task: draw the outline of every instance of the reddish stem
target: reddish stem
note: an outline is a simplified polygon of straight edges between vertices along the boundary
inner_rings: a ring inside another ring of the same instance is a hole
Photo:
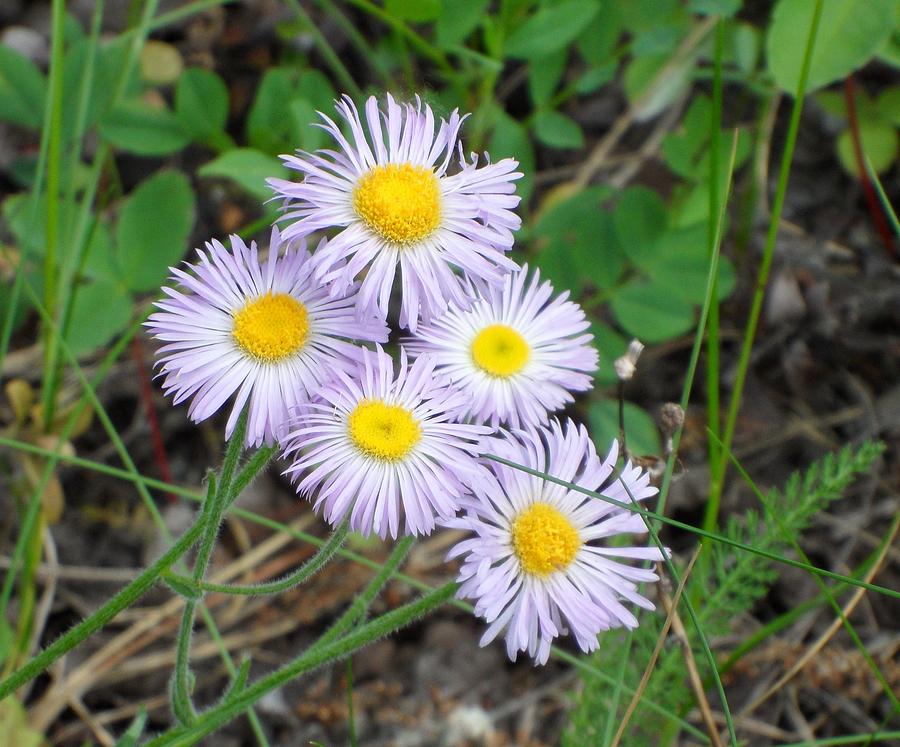
[[[859,180],[866,198],[869,213],[873,223],[888,253],[896,259],[897,254],[887,220],[870,179],[865,163],[856,108],[856,89],[854,77],[850,74],[844,81],[844,87],[850,131]]]
[[[132,355],[138,375],[141,397],[149,426],[154,457],[162,480],[168,483],[172,483],[172,477],[157,416],[153,402],[153,391],[145,363],[144,349],[139,335],[135,335],[132,339]],[[177,501],[176,496],[167,492],[167,501],[171,504]]]

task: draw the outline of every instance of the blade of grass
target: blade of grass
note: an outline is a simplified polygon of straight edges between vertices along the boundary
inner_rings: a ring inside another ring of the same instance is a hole
[[[807,36],[803,60],[780,167],[778,182],[761,263],[757,275],[756,286],[740,352],[735,382],[730,398],[722,442],[726,451],[731,448],[752,348],[760,316],[786,194],[793,154],[799,130],[800,120],[812,56],[822,12],[823,0],[816,0],[811,23]],[[703,527],[714,526],[717,521],[727,461],[721,460],[718,472],[713,474]]]

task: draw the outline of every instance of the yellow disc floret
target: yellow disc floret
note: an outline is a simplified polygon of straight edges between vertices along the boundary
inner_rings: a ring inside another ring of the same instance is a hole
[[[250,301],[234,315],[232,335],[238,346],[247,354],[265,363],[276,363],[294,354],[306,343],[309,333],[309,320],[306,308],[300,301],[285,293],[274,294],[270,292]]]
[[[520,372],[530,357],[530,347],[521,335],[509,326],[501,324],[495,324],[486,327],[476,336],[471,345],[471,356],[476,365],[486,373],[492,376],[505,378]]]
[[[355,446],[367,456],[383,461],[396,461],[406,456],[421,438],[421,428],[409,410],[399,405],[391,405],[378,401],[362,400],[349,415],[348,421],[349,435]]]
[[[353,206],[360,218],[376,233],[389,242],[402,245],[418,241],[430,235],[439,225],[441,216],[440,190],[437,178],[430,169],[406,163],[402,164],[390,164],[375,167],[359,180],[353,194]]]
[[[570,521],[554,507],[545,503],[535,503],[517,517],[513,522],[511,531],[514,551],[522,567],[527,573],[541,577],[545,577],[556,571],[565,569],[574,559],[582,543],[577,531]]]

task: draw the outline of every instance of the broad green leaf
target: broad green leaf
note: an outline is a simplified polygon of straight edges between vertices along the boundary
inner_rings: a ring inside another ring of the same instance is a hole
[[[74,137],[77,122],[82,106],[86,106],[84,123],[86,128],[92,127],[106,115],[111,107],[126,61],[129,48],[122,40],[116,39],[94,50],[93,73],[89,88],[89,97],[86,105],[81,98],[88,70],[89,53],[93,50],[90,40],[84,39],[72,45],[67,51],[64,59],[62,120],[64,137],[70,140]],[[138,83],[136,74],[131,74],[131,85],[125,85],[125,94],[140,95],[134,86]]]
[[[86,251],[83,270],[86,276],[97,280],[103,280],[108,282],[117,283],[121,281],[122,276],[111,233],[106,223],[96,220]]]
[[[285,152],[291,123],[288,106],[294,95],[294,87],[291,73],[283,68],[274,68],[266,71],[260,83],[253,103],[247,117],[246,130],[248,142],[254,148],[273,154]]]
[[[599,363],[597,372],[594,374],[596,382],[601,385],[615,384],[619,381],[614,368],[614,361],[626,352],[628,344],[628,340],[608,326],[592,320],[590,331],[594,336],[594,344],[599,352]]]
[[[534,244],[538,251],[536,262],[546,277],[552,281],[557,291],[569,289],[576,295],[590,285],[600,289],[610,288],[619,278],[624,268],[625,260],[617,243],[610,214],[602,208],[602,203],[609,195],[609,190],[603,187],[592,187],[554,204],[543,213],[534,228]]]
[[[462,43],[477,26],[484,16],[490,0],[452,0],[444,3],[440,14],[437,20],[435,31],[437,44],[445,49]]]
[[[665,24],[655,25],[634,37],[631,46],[631,53],[636,57],[654,55],[670,55],[676,48],[687,30],[687,23],[682,24]]]
[[[574,86],[577,93],[582,94],[592,93],[613,79],[615,75],[617,67],[616,63],[608,63],[601,66],[592,68],[579,77]]]
[[[495,161],[508,157],[515,158],[519,163],[519,170],[524,173],[524,177],[516,182],[516,192],[521,198],[523,203],[527,202],[533,186],[533,177],[536,167],[536,163],[532,143],[524,127],[515,119],[502,110],[496,108],[494,128],[490,138],[488,149]]]
[[[141,156],[157,156],[170,154],[182,149],[189,143],[190,138],[180,120],[169,110],[152,107],[140,100],[133,100],[114,107],[104,118],[100,126],[103,137],[116,147]]]
[[[870,161],[874,170],[878,173],[882,173],[891,167],[896,160],[898,151],[898,136],[896,128],[890,123],[875,120],[871,121],[860,122],[859,127],[861,145],[864,156]],[[848,173],[854,176],[858,175],[857,161],[850,130],[845,130],[838,138],[836,146],[838,156],[842,166]]]
[[[824,0],[821,17],[812,57],[807,86],[807,93],[842,78],[866,64],[886,41],[895,28],[895,0]],[[796,93],[808,34],[812,23],[815,0],[779,0],[774,10],[767,38],[767,58],[769,70],[779,87],[791,94]]]
[[[227,152],[199,168],[198,175],[208,177],[221,177],[231,180],[255,197],[261,200],[266,200],[272,197],[273,193],[266,183],[268,177],[287,178],[287,171],[279,159],[254,149],[246,148],[238,148]]]
[[[707,227],[705,222],[686,228],[668,231],[659,241],[657,254],[652,264],[644,268],[656,287],[667,295],[680,300],[699,305],[704,301],[709,272]],[[720,299],[724,298],[733,290],[735,277],[733,267],[727,257],[720,257],[719,264],[718,293]]]
[[[741,8],[741,0],[690,0],[687,8],[691,11],[699,14],[710,15],[719,15],[729,17],[735,14]]]
[[[900,67],[900,30],[895,29],[894,33],[889,36],[882,44],[876,53],[879,59],[889,65],[896,67]]]
[[[900,86],[894,86],[881,92],[878,97],[875,106],[880,117],[898,127],[900,127]]]
[[[665,136],[662,145],[662,149],[667,165],[678,175],[688,179],[695,179],[701,149],[708,143],[711,112],[711,103],[708,97],[701,94],[696,96],[685,114],[679,127]]]
[[[665,231],[667,223],[666,207],[659,195],[648,187],[632,187],[625,191],[619,200],[614,212],[614,224],[619,244],[624,254],[640,267],[650,264],[655,257],[657,240]]]
[[[686,16],[685,12],[681,5],[681,0],[628,0],[628,2],[614,3],[620,6],[623,25],[629,32],[638,33],[653,27]]]
[[[441,14],[442,6],[442,0],[385,0],[385,9],[394,17],[413,22],[427,22],[435,20]],[[450,0],[451,6],[456,0]]]
[[[611,299],[611,307],[617,319],[626,332],[646,343],[655,343],[665,341],[680,336],[693,328],[696,322],[695,305],[674,296],[666,290],[651,282],[635,281],[617,290]]]
[[[121,284],[104,281],[87,282],[75,288],[71,315],[66,340],[74,353],[79,355],[87,353],[107,343],[128,324],[132,311],[132,300],[130,294]]]
[[[175,110],[185,130],[194,138],[203,140],[223,131],[226,125],[228,113],[228,91],[223,81],[213,72],[200,68],[188,68],[179,78],[175,95]]]
[[[15,695],[5,698],[0,704],[0,744],[18,747],[41,747],[45,742],[43,735],[30,727],[25,709]]]
[[[0,44],[0,121],[6,121],[27,127],[40,128],[42,124],[47,85],[45,77],[31,61],[13,49]]]
[[[625,401],[624,406],[624,423],[626,443],[630,453],[636,455],[657,455],[661,453],[661,443],[658,429],[656,424],[646,411],[633,403]],[[619,402],[613,399],[606,399],[592,404],[589,409],[588,416],[591,435],[598,451],[605,455],[613,440],[618,440],[620,436],[619,419]]]
[[[506,42],[505,49],[506,55],[521,59],[539,59],[565,47],[581,33],[598,12],[600,4],[594,0],[565,0],[554,5],[544,5],[521,25],[511,33]]]
[[[155,290],[165,279],[168,267],[175,264],[184,257],[195,214],[195,198],[187,177],[179,171],[163,170],[142,182],[126,201],[120,213],[116,229],[116,241],[124,285],[135,291]]]
[[[532,102],[535,108],[541,107],[547,103],[559,84],[565,69],[568,55],[567,50],[563,49],[553,53],[538,61],[529,64],[528,84]]]
[[[725,43],[726,61],[731,61],[744,73],[749,75],[755,72],[760,60],[763,40],[760,30],[748,23],[732,22],[725,27],[726,38]]]
[[[617,43],[623,32],[622,4],[613,2],[601,2],[599,10],[577,38],[576,45],[579,52],[587,63],[597,66],[605,66],[610,63],[618,63],[614,57]]]
[[[623,82],[627,98],[632,105],[638,105],[637,121],[645,121],[653,118],[663,111],[688,89],[692,81],[692,73],[696,60],[696,55],[686,57],[678,63],[673,65],[671,56],[666,53],[633,58],[626,67]]]
[[[554,110],[544,110],[537,113],[534,120],[534,129],[536,137],[545,145],[555,148],[579,148],[583,146],[584,140],[581,129],[577,123],[568,116]]]

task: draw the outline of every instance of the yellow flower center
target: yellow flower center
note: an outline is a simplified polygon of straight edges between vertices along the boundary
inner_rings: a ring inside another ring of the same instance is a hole
[[[234,315],[232,335],[238,346],[247,354],[265,363],[276,363],[297,352],[307,341],[309,334],[309,324],[308,313],[304,305],[296,299],[285,293],[273,294],[269,292],[250,301]]]
[[[500,377],[507,377],[520,372],[530,358],[530,347],[521,335],[509,326],[501,324],[494,324],[483,329],[474,339],[471,346],[471,355],[476,365],[489,375]]]
[[[441,215],[440,192],[438,180],[431,170],[406,163],[402,164],[390,164],[375,167],[360,179],[353,194],[353,204],[357,213],[371,229],[386,240],[401,245],[419,241],[433,232],[439,226]]]
[[[582,544],[577,531],[570,521],[551,505],[544,503],[535,503],[514,520],[511,531],[514,549],[522,567],[529,574],[545,577],[555,571],[564,569],[571,563]]]
[[[350,414],[348,421],[350,438],[356,447],[366,455],[382,461],[396,461],[406,456],[421,438],[421,428],[409,410],[399,405],[389,405],[379,401],[362,400]]]

